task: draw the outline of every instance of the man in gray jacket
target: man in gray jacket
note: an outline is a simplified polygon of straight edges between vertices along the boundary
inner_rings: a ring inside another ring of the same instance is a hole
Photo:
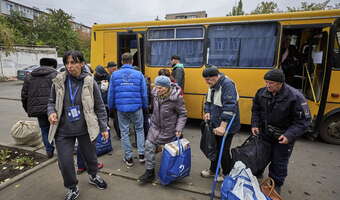
[[[77,186],[78,181],[76,177],[73,156],[73,152],[75,141],[77,138],[79,147],[84,158],[89,176],[89,183],[96,186],[99,189],[104,189],[108,186],[103,179],[97,175],[97,159],[95,141],[100,131],[104,138],[108,139],[107,124],[107,115],[98,86],[94,80],[93,76],[84,70],[84,58],[81,52],[75,51],[67,51],[63,57],[63,61],[68,71],[60,73],[53,81],[48,107],[48,114],[51,125],[49,133],[49,141],[55,140],[58,156],[59,167],[64,181],[64,185],[68,190],[65,200],[73,200],[78,198],[79,194],[79,190]]]

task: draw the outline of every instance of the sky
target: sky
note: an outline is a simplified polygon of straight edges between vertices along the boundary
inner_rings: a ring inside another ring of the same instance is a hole
[[[91,27],[94,23],[105,24],[122,22],[145,21],[153,20],[158,16],[162,21],[166,14],[174,13],[200,11],[206,11],[209,17],[213,17],[224,16],[230,12],[233,6],[237,4],[238,0],[12,0],[12,1],[31,7],[36,7],[43,11],[47,8],[61,9],[74,17],[74,21]],[[301,5],[301,1],[297,0],[273,0],[277,3],[280,10],[286,10],[286,6],[293,7],[298,7]],[[263,0],[243,0],[243,10],[248,13],[255,9],[257,5]],[[323,2],[326,0],[302,0],[310,3],[314,2],[315,3]],[[330,5],[332,5],[339,2],[339,0],[331,0]]]

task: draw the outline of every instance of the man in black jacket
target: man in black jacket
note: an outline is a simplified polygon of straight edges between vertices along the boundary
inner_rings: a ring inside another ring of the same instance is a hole
[[[266,73],[264,77],[266,83],[266,87],[260,88],[257,92],[253,101],[252,114],[252,134],[255,135],[260,134],[263,138],[271,143],[271,161],[269,167],[269,175],[275,182],[275,189],[280,193],[281,188],[287,175],[289,159],[291,155],[295,141],[299,136],[303,135],[305,130],[310,126],[311,120],[311,116],[307,102],[303,95],[296,89],[285,83],[285,77],[283,72],[277,68]],[[256,175],[261,176],[261,174],[257,174]]]
[[[50,124],[48,120],[47,111],[47,105],[50,94],[52,83],[52,79],[56,77],[57,73],[56,69],[57,65],[56,59],[50,58],[42,58],[40,61],[40,66],[34,70],[26,77],[22,88],[21,95],[22,105],[29,117],[37,117],[40,129],[41,129],[42,137],[48,158],[53,158],[54,146],[48,142],[48,136]]]

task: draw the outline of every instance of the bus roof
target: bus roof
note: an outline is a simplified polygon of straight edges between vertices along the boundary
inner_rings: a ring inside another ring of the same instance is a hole
[[[159,27],[164,26],[168,26],[179,25],[181,26],[197,24],[210,24],[230,22],[234,22],[238,23],[243,22],[254,22],[292,20],[304,20],[313,19],[332,18],[336,18],[340,17],[340,9],[336,9],[334,10],[311,11],[295,12],[277,13],[265,14],[249,15],[235,16],[213,17],[205,18],[183,19],[170,20],[152,21],[130,22],[125,23],[103,24],[97,24],[93,25],[92,30],[94,31],[115,29],[136,28]]]

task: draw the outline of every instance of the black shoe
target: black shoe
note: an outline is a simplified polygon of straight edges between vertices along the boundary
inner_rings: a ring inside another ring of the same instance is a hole
[[[46,151],[46,154],[48,158],[52,158],[54,156],[54,152],[52,151]]]
[[[143,155],[139,155],[139,161],[140,163],[144,163],[145,161],[145,156]]]
[[[137,144],[138,143],[134,142],[132,143],[132,147],[137,148]]]
[[[132,167],[134,164],[133,159],[132,158],[128,159],[124,158],[123,160],[128,167]]]
[[[138,178],[138,181],[143,184],[146,183],[151,183],[155,178],[155,170],[153,169],[148,170],[148,168],[143,175]]]
[[[277,184],[275,187],[275,191],[279,194],[281,194],[281,186],[277,186]]]
[[[74,200],[78,198],[79,194],[79,190],[77,186],[76,187],[72,189],[68,189],[67,194],[66,192],[65,200]]]
[[[98,175],[97,175],[93,177],[91,176],[89,176],[89,183],[97,187],[97,188],[102,190],[107,188],[107,183]]]

